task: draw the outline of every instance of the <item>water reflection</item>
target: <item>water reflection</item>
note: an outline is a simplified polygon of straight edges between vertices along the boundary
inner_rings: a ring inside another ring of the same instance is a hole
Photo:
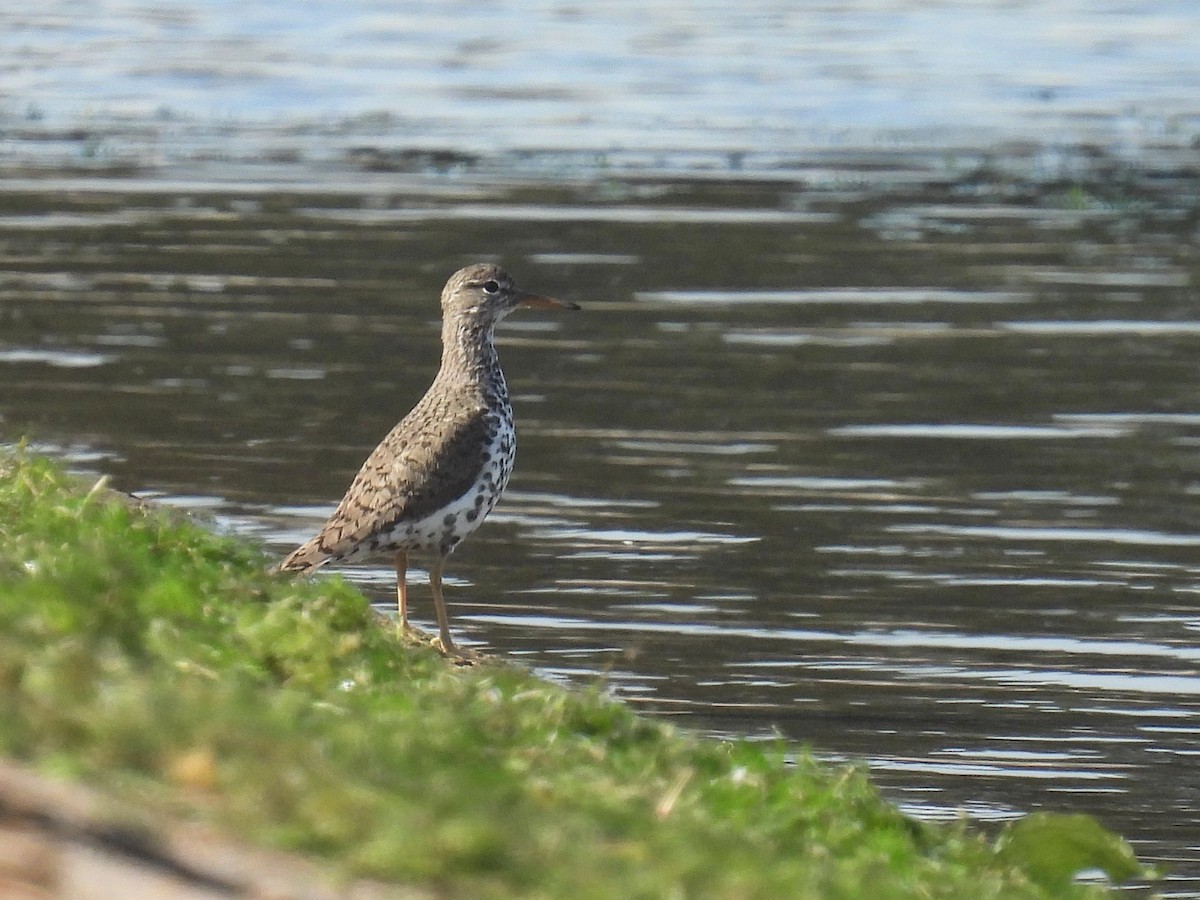
[[[738,304],[838,304],[902,305],[939,303],[958,304],[996,304],[1029,302],[1034,298],[1030,294],[996,291],[961,291],[931,288],[850,288],[844,289],[774,291],[737,290],[715,291],[661,291],[636,293],[634,298],[646,302],[696,305],[713,304],[725,305]]]
[[[524,281],[586,305],[571,323],[528,316],[507,322],[500,339],[522,443],[511,493],[450,564],[452,618],[464,642],[507,653],[562,681],[604,679],[631,702],[721,734],[789,735],[834,758],[863,758],[902,807],[922,816],[1003,819],[1040,806],[1090,811],[1137,840],[1150,857],[1176,860],[1181,892],[1200,880],[1200,856],[1183,835],[1200,830],[1200,798],[1191,775],[1200,716],[1200,590],[1198,351],[1192,292],[1194,211],[1168,185],[1145,183],[1145,207],[1179,211],[1153,221],[1051,210],[913,179],[881,196],[818,190],[802,215],[788,208],[800,186],[779,177],[715,196],[713,180],[570,187],[429,176],[424,186],[344,184],[254,194],[201,184],[125,193],[125,184],[82,183],[0,194],[14,209],[53,196],[52,227],[28,214],[0,215],[0,425],[85,469],[115,472],[120,484],[263,539],[283,553],[323,521],[368,450],[423,391],[438,362],[436,289],[462,262],[499,252]],[[346,570],[389,610],[394,573],[385,564]],[[413,600],[416,620],[429,622],[429,601],[420,587]]]

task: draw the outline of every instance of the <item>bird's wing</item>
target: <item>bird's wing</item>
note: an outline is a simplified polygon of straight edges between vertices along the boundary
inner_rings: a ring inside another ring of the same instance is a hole
[[[453,409],[451,404],[432,406],[422,402],[390,432],[365,461],[342,500],[318,534],[287,557],[279,567],[282,571],[307,569],[344,556],[358,546],[399,523],[417,521],[436,511],[448,501],[462,496],[475,484],[485,463],[484,457],[498,424],[483,404],[467,409]]]

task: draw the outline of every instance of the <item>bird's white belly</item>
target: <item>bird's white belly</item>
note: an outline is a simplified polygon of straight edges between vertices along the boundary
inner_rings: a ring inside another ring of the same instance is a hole
[[[480,476],[464,494],[436,511],[420,519],[397,523],[390,531],[380,534],[376,547],[380,549],[429,551],[442,555],[448,554],[464,539],[476,530],[497,503],[511,476],[515,454],[515,431],[511,420],[506,417],[501,419],[487,450],[487,461],[481,470]]]

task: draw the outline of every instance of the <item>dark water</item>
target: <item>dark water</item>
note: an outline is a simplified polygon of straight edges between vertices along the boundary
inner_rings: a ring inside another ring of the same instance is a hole
[[[834,758],[863,758],[892,797],[919,817],[1004,819],[1034,808],[1088,811],[1135,840],[1141,854],[1174,866],[1173,890],[1194,891],[1200,878],[1200,645],[1200,341],[1196,172],[1126,173],[1091,184],[1018,185],[989,171],[888,180],[900,161],[882,157],[875,166],[736,178],[612,177],[568,184],[344,173],[325,182],[271,190],[86,179],[7,183],[0,197],[0,417],[8,439],[23,433],[86,470],[112,472],[121,486],[204,512],[282,552],[317,528],[372,445],[422,392],[438,362],[436,293],[450,270],[495,253],[528,286],[583,303],[577,315],[523,314],[503,326],[501,349],[517,411],[521,450],[512,486],[491,520],[451,561],[449,596],[456,635],[569,681],[604,677],[628,700],[716,733],[783,734]],[[383,604],[390,604],[392,573],[385,565],[351,572]],[[417,586],[417,620],[431,620],[425,587]]]
[[[438,362],[437,292],[450,272],[477,259],[502,261],[526,287],[581,302],[582,313],[514,315],[500,338],[521,437],[516,476],[495,515],[452,559],[448,592],[455,635],[568,681],[606,680],[628,701],[717,734],[786,735],[831,758],[864,759],[889,795],[918,817],[1004,820],[1038,808],[1091,812],[1172,870],[1167,895],[1200,897],[1200,108],[1200,9],[1192,0],[918,3],[598,4],[339,2],[50,3],[0,13],[0,441],[28,434],[36,446],[285,551],[317,528],[368,451],[425,388]],[[382,604],[390,604],[393,574],[385,565],[350,572]],[[417,585],[415,616],[430,623],[427,587]]]

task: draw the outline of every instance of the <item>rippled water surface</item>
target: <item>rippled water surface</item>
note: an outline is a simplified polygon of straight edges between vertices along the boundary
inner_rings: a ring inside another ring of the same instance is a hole
[[[1196,196],[1186,179],[1129,184],[1108,196],[1044,188],[978,205],[977,195],[1010,192],[979,177],[871,193],[813,186],[791,176],[738,183],[647,177],[574,185],[465,183],[433,174],[415,188],[380,175],[268,193],[206,186],[130,192],[121,181],[10,182],[0,199],[2,426],[129,488],[206,514],[283,552],[317,528],[372,445],[422,392],[438,363],[436,295],[447,273],[496,249],[525,285],[581,302],[582,313],[516,315],[502,327],[501,349],[517,409],[521,448],[513,485],[491,520],[452,560],[449,593],[455,630],[466,641],[520,658],[553,677],[608,680],[627,699],[719,733],[786,734],[834,757],[863,758],[896,800],[918,816],[1005,818],[1036,807],[1091,811],[1136,840],[1146,856],[1175,860],[1182,890],[1200,874],[1200,796],[1195,775],[1200,710],[1200,321],[1196,321]],[[350,570],[383,606],[390,605],[392,574],[386,564]],[[418,587],[417,619],[431,619],[424,587]]]
[[[876,144],[933,147],[944,153],[974,152],[1001,141],[1038,144],[1055,161],[1063,145],[1093,144],[1138,157],[1163,142],[1186,146],[1200,128],[1200,10],[1192,0],[981,0],[967,4],[866,0],[814,4],[764,0],[735,3],[612,0],[588,4],[534,0],[449,0],[436,4],[396,0],[260,0],[252,4],[212,0],[46,0],[0,8],[0,149],[34,163],[142,165],[181,159],[325,161],[351,152],[375,163],[425,159],[448,165],[506,154],[553,150],[591,154],[598,162],[629,157],[650,168],[681,162],[706,166],[787,160],[816,148],[846,151]],[[537,166],[556,168],[553,158],[538,157]]]
[[[450,561],[447,592],[456,636],[568,681],[606,680],[628,701],[717,734],[786,735],[831,758],[864,759],[888,794],[918,817],[1003,820],[1037,808],[1092,812],[1172,870],[1167,893],[1200,897],[1200,178],[1194,140],[1197,15],[1189,4],[1047,4],[1034,29],[969,54],[930,55],[920,36],[946,24],[936,4],[887,16],[879,4],[847,4],[846,16],[775,17],[702,25],[658,9],[637,27],[605,23],[599,12],[537,7],[543,34],[562,34],[555,77],[531,75],[536,45],[499,3],[487,6],[493,42],[449,41],[452,19],[360,3],[306,7],[284,28],[269,2],[248,18],[224,4],[117,6],[88,28],[65,7],[1,15],[10,76],[0,110],[0,438],[29,434],[34,445],[285,552],[319,527],[369,450],[423,392],[439,361],[437,291],[467,261],[499,260],[527,287],[581,303],[578,314],[520,313],[502,325],[501,352],[516,407],[520,452],[511,488],[487,524]],[[999,35],[1028,4],[974,4],[959,36]],[[347,570],[384,607],[391,605],[393,572],[385,564]],[[1030,142],[964,151],[964,122],[987,134]],[[393,98],[382,71],[423,101],[421,116]],[[431,623],[426,586],[417,585],[415,617]],[[926,129],[919,143],[897,138],[900,122]],[[136,32],[139,55],[105,54]],[[876,136],[863,144],[844,137],[861,126]]]

